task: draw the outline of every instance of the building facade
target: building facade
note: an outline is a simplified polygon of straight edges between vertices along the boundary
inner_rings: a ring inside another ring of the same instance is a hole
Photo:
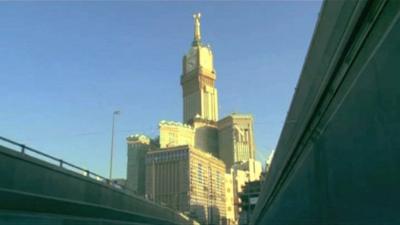
[[[150,150],[151,143],[150,138],[144,135],[132,135],[127,138],[128,153],[127,168],[127,175],[126,188],[136,194],[141,195],[145,195],[145,160],[147,152]]]
[[[160,148],[166,148],[185,145],[194,146],[195,144],[195,130],[191,125],[183,124],[178,122],[168,121],[163,120],[159,123],[160,141]]]
[[[235,163],[233,167],[233,171],[240,171],[238,170],[245,171],[246,173],[246,177],[247,181],[252,181],[259,180],[262,172],[262,166],[261,162],[258,161],[253,159],[249,159],[249,160]]]
[[[234,190],[233,175],[230,173],[226,173],[225,176],[225,194],[226,214],[226,219],[225,224],[228,225],[235,225],[236,223],[237,218],[235,216],[235,195]]]
[[[160,141],[160,148],[166,148],[178,146],[188,145],[209,153],[217,157],[218,155],[218,130],[215,122],[214,122],[200,118],[194,118],[191,125],[187,124],[183,124],[179,122],[169,121],[164,120],[159,123]]]
[[[189,146],[179,146],[177,147],[166,148],[156,151],[149,152],[146,157],[146,194],[149,198],[167,205],[172,208],[186,213],[203,224],[222,224],[225,218],[225,166],[223,162],[209,154]]]
[[[194,118],[193,121],[193,127],[195,131],[195,147],[211,154],[216,157],[220,156],[219,155],[218,136],[218,132],[217,123],[213,121],[208,120],[201,118]]]
[[[240,216],[240,208],[241,200],[239,197],[242,192],[244,187],[246,183],[255,181],[259,181],[262,171],[262,167],[261,163],[255,160],[250,159],[250,160],[242,162],[235,163],[232,167],[230,173],[232,174],[233,182],[233,189],[234,201],[233,205],[235,222],[236,221],[238,224]]]
[[[236,162],[246,161],[250,159],[255,159],[255,148],[253,132],[253,116],[246,114],[238,114],[234,113],[218,121],[219,143],[219,156],[225,163],[228,171]]]

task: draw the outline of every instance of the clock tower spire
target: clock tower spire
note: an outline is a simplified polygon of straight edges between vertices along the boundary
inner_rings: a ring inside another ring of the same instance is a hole
[[[217,90],[215,87],[216,73],[213,64],[213,54],[210,46],[201,44],[200,21],[201,13],[193,14],[194,22],[194,39],[188,53],[183,58],[183,72],[181,78],[181,84],[183,91],[183,122],[191,124],[195,118],[200,118],[207,121],[214,122],[218,121],[218,97]]]
[[[201,14],[199,13],[195,14],[193,14],[194,22],[194,39],[192,45],[193,46],[197,46],[201,44],[201,39],[200,24],[200,20]]]

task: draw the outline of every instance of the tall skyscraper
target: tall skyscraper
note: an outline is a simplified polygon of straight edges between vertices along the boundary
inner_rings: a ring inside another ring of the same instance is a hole
[[[194,26],[194,39],[192,43],[192,46],[187,54],[183,58],[183,72],[181,78],[181,83],[183,91],[183,122],[185,123],[192,124],[194,118],[199,117],[211,121],[218,121],[218,97],[217,90],[215,87],[216,74],[213,63],[213,54],[209,45],[205,45],[201,43],[200,22],[200,13],[193,15],[195,21]]]
[[[238,195],[245,181],[256,179],[259,166],[254,162],[255,154],[255,148],[253,134],[253,119],[251,115],[234,113],[220,120],[218,118],[218,95],[215,86],[216,74],[213,63],[213,54],[209,45],[205,45],[201,42],[200,23],[200,14],[194,14],[194,39],[188,52],[183,58],[183,69],[181,77],[181,84],[183,91],[183,123],[163,120],[159,123],[159,132],[158,147],[146,152],[146,160],[143,160],[143,150],[149,145],[146,141],[142,143],[132,139],[127,143],[135,144],[128,148],[128,179],[130,186],[139,190],[136,186],[142,187],[143,182],[131,177],[133,173],[142,176],[142,168],[146,172],[146,197],[164,203],[170,207],[187,213],[203,224],[230,224],[237,225],[238,215]]]

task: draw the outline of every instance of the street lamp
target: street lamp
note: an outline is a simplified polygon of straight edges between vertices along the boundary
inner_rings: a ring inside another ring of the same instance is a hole
[[[113,112],[112,126],[112,130],[111,145],[110,161],[109,176],[110,184],[112,181],[112,170],[113,158],[114,142],[114,128],[115,120],[115,116],[120,114],[120,110],[119,112],[118,110]]]

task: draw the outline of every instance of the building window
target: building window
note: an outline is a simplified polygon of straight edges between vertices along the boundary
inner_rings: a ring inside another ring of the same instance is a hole
[[[198,177],[199,183],[203,183],[203,171],[202,166],[199,162],[198,165]]]
[[[218,170],[216,174],[217,187],[218,191],[220,189],[222,185],[221,184],[221,178],[220,173]]]

